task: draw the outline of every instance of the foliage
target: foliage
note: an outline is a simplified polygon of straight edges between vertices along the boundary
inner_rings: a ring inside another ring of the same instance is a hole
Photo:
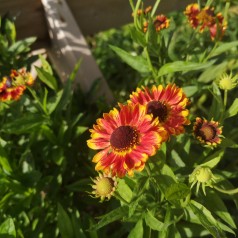
[[[173,134],[156,149],[156,153],[146,161],[144,170],[118,177],[99,167],[102,172],[99,176],[95,170],[92,161],[96,153],[88,148],[86,142],[90,138],[89,130],[97,119],[110,109],[105,101],[91,102],[90,93],[85,96],[79,89],[73,90],[75,74],[80,67],[80,60],[66,83],[61,84],[47,60],[40,56],[42,67],[36,68],[38,76],[33,85],[19,84],[11,70],[18,70],[24,67],[29,71],[31,59],[28,54],[33,39],[17,41],[14,23],[8,19],[1,19],[0,50],[1,79],[5,77],[7,84],[0,83],[0,116],[1,120],[0,135],[0,237],[12,238],[17,237],[60,237],[64,238],[99,237],[168,237],[234,237],[237,233],[238,220],[237,215],[238,202],[237,187],[238,175],[237,150],[238,146],[237,127],[238,102],[237,97],[237,49],[238,45],[236,24],[238,4],[234,2],[199,1],[200,9],[214,7],[215,13],[221,12],[227,22],[227,28],[221,38],[219,30],[215,38],[211,38],[210,25],[203,32],[192,28],[183,12],[170,13],[167,17],[156,14],[160,1],[158,0],[149,11],[146,7],[146,2],[130,0],[133,13],[133,23],[118,30],[113,29],[90,40],[95,57],[106,77],[116,99],[121,103],[115,110],[128,107],[126,103],[137,87],[144,88],[160,85],[165,88],[169,85],[176,84],[178,88],[182,88],[189,100],[189,115],[190,125],[183,125],[185,129],[184,133]],[[18,100],[2,100],[5,90],[24,85],[27,89]],[[202,125],[212,129],[216,138],[203,138],[195,133]],[[228,87],[220,85],[220,79],[224,77],[233,84]],[[103,193],[101,201],[106,197],[111,201],[101,202],[91,196],[101,197],[99,192]],[[106,183],[110,194],[106,194],[102,186]],[[163,20],[164,26],[158,25],[158,19]],[[219,27],[219,17],[215,24]],[[109,118],[108,114],[104,114],[104,118]]]

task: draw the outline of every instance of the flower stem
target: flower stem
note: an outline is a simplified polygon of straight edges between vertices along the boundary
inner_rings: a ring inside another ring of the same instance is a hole
[[[227,100],[228,90],[224,90],[224,110],[226,108]]]
[[[151,14],[151,17],[153,17],[157,9],[160,2],[160,0],[157,0],[153,7]]]
[[[156,76],[156,73],[152,64],[148,50],[148,49],[146,46],[144,49],[145,51],[147,62],[151,71],[154,78],[158,78]]]
[[[135,8],[134,3],[133,5],[133,0],[129,0],[129,2],[133,12],[134,12]]]
[[[137,17],[138,17],[137,13],[139,8],[141,4],[141,1],[143,0],[138,0],[135,7],[133,11],[134,15],[134,24],[137,30],[140,30],[140,25],[139,27],[138,22]]]
[[[214,186],[215,189],[220,192],[232,195],[233,194],[238,193],[238,188],[229,190],[225,190],[220,188],[216,186]]]

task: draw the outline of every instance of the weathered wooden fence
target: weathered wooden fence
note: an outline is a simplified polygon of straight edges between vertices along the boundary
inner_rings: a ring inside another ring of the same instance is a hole
[[[77,81],[84,92],[88,92],[95,80],[99,80],[99,96],[103,95],[110,103],[113,99],[112,95],[90,51],[84,38],[85,35],[90,35],[114,27],[118,27],[130,22],[132,22],[131,11],[129,0],[0,0],[0,15],[3,16],[7,14],[16,18],[17,35],[19,40],[20,39],[32,36],[36,36],[37,40],[34,46],[35,49],[43,48],[47,49],[48,54],[58,73],[62,80],[66,80],[68,76],[72,71],[77,61],[81,58],[82,64],[77,76]],[[165,13],[171,11],[184,9],[192,0],[161,0],[157,13]],[[156,0],[149,0],[144,3],[148,5],[152,5]]]

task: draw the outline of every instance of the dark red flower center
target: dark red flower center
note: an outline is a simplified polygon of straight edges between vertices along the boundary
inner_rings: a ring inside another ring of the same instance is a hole
[[[200,128],[199,133],[203,140],[208,141],[209,141],[215,138],[216,134],[216,128],[211,125],[204,125]]]
[[[166,105],[163,103],[159,101],[152,101],[147,104],[147,114],[153,114],[154,119],[155,118],[158,117],[160,122],[165,122],[167,118],[168,114],[168,110]]]
[[[121,126],[114,130],[114,131],[111,136],[110,140],[111,146],[112,146],[114,150],[119,151],[119,152],[127,150],[130,148],[131,148],[138,143],[139,136],[136,130],[130,126]]]

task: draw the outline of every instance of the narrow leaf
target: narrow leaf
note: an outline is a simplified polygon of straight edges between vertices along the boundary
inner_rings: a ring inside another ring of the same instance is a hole
[[[148,66],[147,61],[141,56],[134,56],[127,52],[119,48],[114,46],[110,46],[111,49],[126,63],[134,69],[142,73],[146,73],[150,72],[150,70]]]
[[[210,211],[201,204],[193,200],[191,200],[191,202],[189,205],[189,206],[192,210],[199,220],[202,226],[203,226],[215,237],[224,237],[224,233],[219,226],[216,220],[213,216]]]
[[[165,228],[164,225],[164,223],[160,221],[156,218],[153,215],[150,211],[147,211],[146,215],[145,213],[145,221],[148,226],[152,229],[154,230],[161,231]]]
[[[225,114],[225,118],[233,117],[233,116],[237,115],[238,111],[238,98],[236,98],[233,102],[229,109],[227,110]]]
[[[234,42],[223,43],[215,49],[212,53],[210,57],[212,57],[220,54],[225,52],[229,52],[232,48],[238,46],[238,41],[232,41]]]
[[[91,227],[90,230],[97,230],[117,220],[119,220],[126,216],[128,212],[128,208],[123,206],[124,207],[119,207],[108,213],[102,216],[100,221],[96,224]]]
[[[130,232],[128,236],[128,238],[143,238],[143,222],[141,218],[136,224],[135,226]]]
[[[62,238],[74,238],[74,234],[72,224],[70,218],[66,212],[60,204],[58,204],[57,222]]]
[[[215,61],[212,61],[204,63],[189,62],[183,61],[174,61],[176,62],[168,63],[164,65],[159,69],[158,76],[162,76],[168,74],[181,71],[190,71],[199,70],[210,67],[214,62]]]
[[[121,179],[118,184],[117,189],[117,193],[119,193],[122,198],[128,202],[130,202],[132,197],[132,192],[130,188],[125,182],[125,181]]]
[[[14,223],[12,218],[7,218],[0,226],[0,237],[13,238],[17,237],[16,236],[16,232]]]
[[[56,91],[57,91],[58,85],[57,87],[57,82],[54,76],[53,76],[48,72],[43,69],[44,68],[35,67],[38,75],[39,79],[44,83],[50,88]]]

